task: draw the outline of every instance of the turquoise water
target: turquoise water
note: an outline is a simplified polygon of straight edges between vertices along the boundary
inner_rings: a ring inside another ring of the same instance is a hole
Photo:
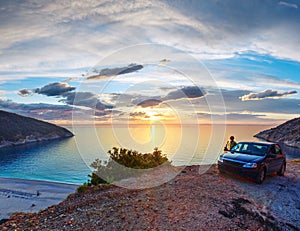
[[[87,175],[92,171],[89,166],[92,161],[97,158],[104,160],[108,158],[107,151],[114,146],[120,147],[124,147],[142,152],[151,152],[154,147],[158,147],[167,155],[174,165],[203,164],[214,163],[228,137],[232,134],[236,137],[237,141],[248,140],[257,140],[252,136],[256,133],[267,128],[266,126],[227,126],[225,130],[221,127],[213,131],[219,133],[214,135],[210,126],[177,126],[171,125],[163,126],[159,125],[119,126],[112,127],[107,125],[96,127],[82,127],[70,128],[75,133],[75,137],[62,140],[32,144],[9,148],[0,149],[0,176],[14,178],[43,180],[50,181],[68,183],[82,184],[88,179]],[[287,148],[287,154],[289,158],[300,158],[300,149]]]

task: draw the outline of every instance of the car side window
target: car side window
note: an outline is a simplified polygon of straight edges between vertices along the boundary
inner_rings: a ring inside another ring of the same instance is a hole
[[[248,151],[248,144],[244,144],[242,150],[240,151]]]
[[[275,146],[273,144],[270,148],[270,153],[272,154],[276,154]]]
[[[275,154],[277,155],[281,155],[282,153],[282,152],[279,146],[277,145],[275,145]]]

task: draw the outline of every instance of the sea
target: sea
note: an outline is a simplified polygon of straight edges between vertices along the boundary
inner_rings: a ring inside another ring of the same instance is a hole
[[[186,165],[199,165],[216,163],[216,161],[227,141],[229,136],[233,135],[237,141],[258,141],[258,139],[253,137],[257,133],[272,126],[261,125],[167,125],[153,123],[145,125],[124,125],[120,124],[112,125],[80,126],[66,127],[76,135],[74,137],[55,141],[33,143],[25,145],[0,149],[0,177],[25,179],[77,184],[82,184],[88,180],[88,176],[93,170],[90,166],[95,159],[108,160],[108,151],[114,147],[131,149],[143,153],[151,153],[156,147],[171,160],[173,165],[179,166]],[[283,146],[288,159],[300,158],[300,149]]]

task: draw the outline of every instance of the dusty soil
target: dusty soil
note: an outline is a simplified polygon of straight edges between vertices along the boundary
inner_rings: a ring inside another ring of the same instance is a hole
[[[300,160],[295,160],[293,161],[289,161],[286,171],[285,176],[281,177],[276,175],[268,176],[262,185],[259,186],[252,182],[248,182],[244,180],[233,179],[237,184],[240,189],[247,195],[263,205],[270,210],[277,216],[279,217],[292,229],[300,230]]]
[[[300,179],[299,174],[300,162],[288,163],[287,173],[285,177],[269,176],[262,185],[258,185],[248,180],[221,174],[217,171],[216,166],[212,166],[205,174],[199,174],[199,166],[189,166],[174,179],[160,186],[154,188],[137,190],[121,188],[116,186],[99,186],[89,188],[86,192],[73,194],[60,204],[34,214],[17,213],[12,215],[8,221],[0,226],[0,230],[299,230],[299,205]]]

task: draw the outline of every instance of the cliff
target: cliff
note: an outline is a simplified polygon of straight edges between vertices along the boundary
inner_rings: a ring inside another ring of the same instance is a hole
[[[66,129],[50,123],[45,122],[35,119],[15,114],[0,110],[0,147],[19,145],[34,142],[51,140],[63,138],[71,137],[74,135]]]
[[[300,148],[300,117],[288,121],[274,128],[269,129],[261,132],[253,136],[267,141],[284,143],[284,144],[289,146],[294,147]]]
[[[51,206],[37,213],[13,213],[8,220],[0,226],[0,230],[64,230],[68,231],[77,230],[212,230],[256,230],[260,231],[267,230],[271,231],[288,230],[294,231],[299,230],[300,222],[299,204],[300,198],[296,195],[300,188],[299,179],[300,181],[300,161],[288,162],[288,168],[285,176],[268,176],[266,180],[262,185],[258,185],[248,180],[219,173],[214,164],[206,173],[202,174],[201,166],[188,166],[172,180],[157,187],[140,190],[123,188],[112,185],[91,186],[84,192],[71,194],[67,199],[57,205]],[[160,174],[156,174],[157,179],[164,176]],[[11,198],[3,198],[10,201]],[[158,180],[153,177],[153,181]]]

